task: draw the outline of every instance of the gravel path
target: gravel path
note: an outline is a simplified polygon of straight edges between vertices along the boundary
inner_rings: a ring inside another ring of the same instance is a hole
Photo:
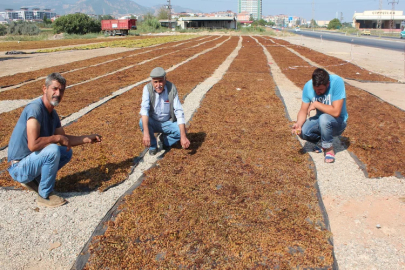
[[[338,151],[336,155],[337,161],[333,164],[324,164],[322,154],[310,153],[316,165],[319,186],[329,218],[333,235],[335,254],[340,269],[405,269],[405,197],[404,180],[393,177],[374,179],[366,178],[356,162],[336,139],[335,146]],[[56,209],[38,208],[35,202],[37,196],[31,192],[0,189],[0,215],[3,217],[0,222],[0,233],[2,237],[0,252],[0,269],[69,269],[73,264],[78,254],[100,221],[120,196],[142,177],[142,173],[155,163],[159,155],[151,157],[147,153],[126,182],[103,193],[96,192],[84,193],[66,193],[62,194],[70,201],[67,205]],[[286,105],[288,117],[295,120],[301,101],[301,89],[298,88],[284,76],[268,52],[263,48],[268,58],[272,74]],[[237,48],[209,79],[197,86],[184,102],[185,113],[188,122],[204,95],[214,84],[218,82],[236,56],[241,45],[241,40]],[[86,112],[82,111],[65,120],[64,124],[79,118]],[[312,146],[300,141],[304,148],[309,150]],[[0,154],[0,158],[4,157],[7,150],[2,150]],[[111,96],[100,102],[105,102],[114,96]],[[183,62],[169,70],[173,70]],[[400,77],[399,72],[395,77]],[[119,90],[126,91],[130,88]]]
[[[405,180],[394,177],[375,179],[366,178],[364,174],[348,151],[343,148],[340,142],[337,138],[334,142],[334,146],[337,151],[335,164],[328,164],[324,163],[322,154],[310,153],[315,163],[317,172],[317,179],[332,229],[334,244],[334,249],[339,269],[405,269],[405,188],[404,190]],[[302,91],[285,77],[269,53],[265,50],[273,77],[284,100],[290,118],[294,121],[300,108]],[[299,140],[307,151],[311,151],[312,145]]]
[[[65,193],[61,194],[70,202],[66,205],[55,209],[40,207],[35,204],[36,196],[33,192],[0,189],[0,214],[3,218],[0,222],[0,233],[3,237],[0,252],[0,269],[69,269],[73,264],[77,256],[100,221],[121,195],[140,179],[144,171],[150,168],[160,156],[151,156],[147,153],[126,182],[103,193],[96,192],[84,193]],[[239,44],[226,60],[209,79],[197,86],[185,99],[184,106],[187,121],[189,121],[204,95],[213,85],[220,80],[236,56],[241,46],[241,38]],[[181,65],[213,49],[206,50],[167,70],[168,73]]]

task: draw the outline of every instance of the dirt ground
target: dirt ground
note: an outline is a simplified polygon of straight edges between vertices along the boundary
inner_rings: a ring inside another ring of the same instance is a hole
[[[366,243],[371,237],[375,242],[385,238],[393,242],[399,250],[405,249],[405,244],[392,237],[396,235],[405,235],[405,229],[403,219],[405,215],[405,198],[395,195],[390,195],[385,192],[383,196],[362,196],[347,198],[329,195],[323,198],[330,219],[335,245],[345,245],[355,238]],[[381,74],[402,82],[397,84],[365,83],[354,81],[348,83],[365,90],[398,107],[405,111],[405,83],[405,53],[335,42],[318,40],[295,35],[280,37],[292,43],[312,48],[314,50],[345,60],[376,73]],[[105,48],[89,51],[66,51],[54,53],[18,55],[0,55],[0,76],[35,70],[99,56],[131,50],[126,48]]]
[[[5,51],[0,53],[0,76],[12,75],[16,73],[27,72],[44,68],[54,66],[56,66],[76,61],[83,60],[99,56],[101,56],[133,50],[133,48],[99,48],[101,49],[87,50],[67,51],[63,51],[51,53],[22,54],[20,55],[5,55]]]
[[[376,179],[362,178],[358,175],[352,179],[340,179],[338,188],[334,190],[321,190],[322,196],[329,218],[334,239],[335,252],[340,269],[405,269],[405,243],[403,237],[405,230],[404,222],[405,212],[405,199],[403,190],[403,179],[398,180],[386,178]],[[346,80],[347,83],[367,91],[389,103],[405,111],[405,86],[404,53],[361,46],[353,46],[349,44],[318,40],[294,35],[283,38],[291,43],[308,47],[328,55],[343,59],[373,72],[381,74],[399,81],[399,83],[371,83]],[[321,165],[317,170],[318,175],[323,173]],[[335,192],[344,186],[345,191]],[[395,189],[392,183],[398,183]],[[355,171],[356,164],[350,171]],[[330,176],[334,179],[341,176]],[[389,268],[380,268],[384,265]]]

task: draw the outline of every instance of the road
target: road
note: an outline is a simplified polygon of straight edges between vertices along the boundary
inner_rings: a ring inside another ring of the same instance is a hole
[[[329,33],[323,32],[302,30],[296,33],[294,30],[288,30],[289,32],[293,32],[299,35],[302,35],[308,37],[316,38],[333,41],[340,42],[351,43],[355,45],[360,45],[374,47],[378,48],[391,50],[405,52],[405,39],[400,39],[398,36],[398,39],[360,36],[359,37],[350,35],[346,35],[343,33]]]

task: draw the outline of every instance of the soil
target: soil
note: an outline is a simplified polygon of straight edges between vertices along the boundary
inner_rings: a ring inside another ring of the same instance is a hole
[[[76,45],[84,45],[111,41],[118,40],[137,39],[150,38],[150,36],[139,36],[137,37],[115,37],[88,39],[70,39],[54,40],[32,41],[8,41],[0,42],[0,51],[23,51],[39,49],[60,47]]]
[[[377,243],[381,245],[382,241],[391,241],[396,248],[400,251],[405,248],[401,240],[403,236],[403,221],[404,200],[397,196],[393,196],[391,191],[383,190],[387,187],[383,184],[391,179],[382,178],[380,182],[379,179],[372,179],[365,185],[374,187],[373,196],[366,196],[361,192],[356,189],[352,190],[357,194],[351,197],[347,195],[337,195],[331,192],[322,195],[331,221],[332,231],[334,235],[334,244],[338,251],[338,260],[341,264],[339,269],[368,269],[375,268],[375,265],[382,265],[379,260],[387,251],[385,250],[379,253],[380,257],[372,257],[368,258],[360,257],[351,249],[354,245],[358,245],[371,254],[376,254],[373,250],[367,249]],[[354,46],[352,53],[353,57],[350,59],[350,46],[340,43],[336,43],[323,41],[321,44],[315,40],[292,36],[285,38],[289,41],[302,45],[304,44],[311,48],[356,64],[369,71],[390,77],[395,80],[404,80],[403,62],[397,60],[404,58],[403,54],[384,50],[383,54],[377,49],[358,46]],[[67,61],[81,59],[85,59],[88,55],[100,50],[104,50],[103,54],[108,54],[108,52],[117,52],[117,49],[108,48],[82,52],[81,51],[46,54],[52,61],[45,60],[39,56],[21,56],[20,60],[14,59],[13,61],[3,60],[1,72],[8,74],[20,72],[28,67],[47,67],[51,64],[61,60],[61,55],[66,56],[63,60]],[[108,168],[109,163],[107,158],[115,158],[107,152],[109,146],[103,143],[104,147],[88,146],[91,148],[89,152],[94,152],[89,160],[85,161],[96,165],[94,167],[88,166],[91,170],[81,171],[85,176],[88,173],[108,174],[105,169]],[[402,84],[399,88],[397,84],[383,84],[389,86],[389,91],[385,91],[377,89],[372,85],[381,85],[376,83],[372,84],[368,83],[374,90],[373,94],[380,97],[385,100],[390,100],[386,95],[392,95],[393,91],[400,96],[404,89]],[[307,81],[309,77],[304,69],[299,69],[290,73],[289,78],[294,81],[301,87],[303,82]],[[98,126],[105,128],[104,134],[114,139],[111,129],[112,122],[106,121],[98,123]],[[354,89],[352,96],[357,97],[361,90],[367,90],[367,83],[357,82],[356,87],[360,89]],[[132,121],[127,124],[129,131],[133,134],[137,134],[137,121]],[[379,162],[386,165],[390,163],[385,161],[387,157],[394,156],[391,152],[381,151],[382,156]],[[197,145],[202,139],[197,128],[192,136]],[[119,171],[113,169],[114,173],[118,178],[127,175],[127,171],[123,170]],[[405,108],[405,101],[400,99],[395,99],[396,107]],[[172,149],[171,154],[175,155],[176,161],[185,154]],[[123,168],[130,168],[132,161],[123,159]],[[76,184],[71,184],[80,190],[84,190],[91,185],[85,185]],[[403,252],[401,257],[392,257],[392,261],[398,261],[403,267]],[[178,85],[177,81],[184,79],[183,74],[178,74],[178,77],[173,77],[173,81]],[[371,141],[371,143],[380,142],[386,140],[387,136],[383,134],[378,140]],[[81,125],[84,131],[89,132],[84,123],[80,124],[83,118],[76,124]],[[6,168],[6,163],[0,163],[0,172]],[[303,61],[301,65],[305,65],[310,69],[314,69],[307,62]],[[135,149],[142,149],[140,141],[135,144]],[[83,152],[90,149],[84,149],[76,148],[74,152]],[[378,221],[382,225],[381,229],[376,228],[375,223]],[[385,114],[383,114],[380,122],[385,125]],[[196,67],[188,66],[184,73]],[[393,107],[387,107],[384,112],[391,111]],[[387,125],[394,125],[398,123],[388,121]],[[404,131],[403,126],[399,128],[390,129]],[[397,190],[399,192],[404,189],[402,184]],[[294,59],[293,54],[288,54],[288,58]],[[332,183],[336,176],[332,176],[329,181]],[[375,189],[374,182],[379,183],[379,186]],[[292,66],[286,62],[284,68]],[[295,58],[295,64],[302,60]],[[397,140],[396,137],[391,136],[390,140]],[[102,184],[97,183],[92,187],[94,188]],[[282,67],[282,63],[279,59],[277,63]],[[131,96],[131,98],[139,99],[139,96]],[[351,118],[355,112],[349,112]],[[374,148],[367,146],[372,144],[365,144],[366,148]],[[379,196],[380,192],[384,192],[384,196]],[[380,269],[389,269],[389,267],[380,267]],[[14,65],[15,61],[20,61],[19,64]],[[137,114],[136,108],[131,112]],[[140,91],[141,88],[137,88],[133,91]],[[383,211],[387,215],[380,216]],[[376,106],[381,105],[381,100],[379,104],[377,101]],[[215,149],[210,152],[213,153],[219,149]],[[206,63],[213,60],[206,59]],[[257,75],[251,73],[252,78]],[[6,122],[1,120],[2,126]],[[277,144],[284,145],[284,141]],[[196,148],[196,152],[203,150]],[[188,78],[199,77],[194,75]],[[294,77],[301,78],[295,81]],[[242,72],[244,67],[239,67]],[[228,85],[233,85],[231,80]],[[160,179],[158,174],[155,179]],[[174,234],[169,231],[169,236]],[[271,46],[271,42],[265,45]],[[301,77],[297,77],[301,74],[305,75]],[[114,119],[112,115],[108,115],[112,119]],[[267,134],[266,130],[261,134]],[[131,155],[137,155],[136,151]],[[83,158],[86,154],[80,154]],[[350,183],[354,179],[348,179]],[[231,150],[233,145],[228,146]],[[234,80],[238,82],[237,76]],[[252,72],[253,72],[255,67],[253,65]],[[120,151],[123,148],[121,143]],[[394,115],[398,111],[393,111]],[[234,134],[238,134],[236,129]],[[338,153],[338,158],[342,157]],[[228,191],[225,186],[224,191]],[[390,252],[390,254],[395,254],[395,252]],[[366,99],[365,103],[370,102]],[[118,104],[114,107],[119,108]],[[348,148],[350,149],[355,142]],[[215,120],[223,120],[220,118]],[[274,154],[277,156],[279,152]],[[318,173],[322,173],[321,169]],[[125,97],[130,97],[129,94]],[[171,172],[176,174],[176,171]]]
[[[121,212],[113,221],[109,221],[106,233],[94,239],[94,245],[89,248],[94,253],[85,269],[100,269],[119,261],[117,268],[140,267],[148,269],[167,268],[254,268],[260,265],[277,269],[293,268],[297,267],[330,269],[333,263],[332,246],[328,241],[329,237],[317,200],[315,186],[315,176],[306,155],[296,156],[296,149],[300,147],[298,141],[285,132],[289,123],[285,117],[282,103],[275,93],[275,85],[269,73],[269,69],[262,51],[255,49],[254,39],[245,37],[242,48],[224,78],[208,92],[190,125],[189,134],[192,144],[189,150],[172,149],[156,167],[148,171],[142,185],[126,198]],[[276,152],[279,144],[285,145],[285,152]],[[194,76],[192,72],[182,76]],[[255,66],[247,65],[251,60]]]
[[[346,85],[346,89],[349,119],[348,126],[343,135],[346,146],[352,152],[365,164],[367,171],[368,177],[381,177],[388,176],[405,175],[405,161],[401,158],[405,153],[405,145],[401,142],[405,141],[405,112],[383,101],[368,93],[350,85]],[[275,44],[269,40],[263,44],[265,44],[283,73],[293,82],[302,89],[305,84],[311,77],[314,67],[310,68],[310,64],[297,55],[290,51],[284,46],[276,46],[279,45],[285,45],[290,46],[290,42],[278,40],[273,40]],[[370,72],[359,67],[348,63],[343,66],[341,60],[315,52],[311,54],[309,49],[301,48],[297,46],[291,46],[308,57],[313,63],[323,63],[318,66],[328,65],[327,69],[332,69],[334,73],[343,77],[347,76],[351,74],[356,74],[356,79],[364,81],[374,81],[393,82],[394,80],[384,76]],[[385,154],[387,150],[393,154],[388,156]],[[384,158],[388,163],[379,162]]]
[[[65,178],[57,186],[57,190],[64,191],[85,190],[98,188],[102,190],[122,181],[127,177],[132,162],[132,158],[142,151],[143,146],[124,134],[136,134],[140,132],[136,120],[134,125],[127,122],[140,110],[140,104],[132,102],[136,100],[141,100],[143,86],[136,88],[95,110],[83,117],[78,122],[66,127],[66,131],[71,134],[94,133],[102,134],[107,139],[102,148],[95,146],[93,150],[89,151],[87,146],[76,148],[74,157],[69,168],[62,170],[58,177]],[[64,102],[67,106],[62,107],[62,102],[58,108],[59,115],[67,114],[67,111],[71,113],[89,104],[87,99],[82,100],[86,102],[81,107],[76,98],[80,91],[88,95],[89,91],[94,92],[97,101],[100,97],[100,93],[107,91],[111,92],[146,78],[156,63],[147,63],[139,67],[134,68],[129,71],[130,77],[118,74],[112,75],[89,84],[89,87],[81,86],[75,88],[74,93],[75,102],[65,102],[69,99],[68,92],[65,93]],[[234,41],[229,41],[206,56],[202,56],[186,65],[188,69],[199,70],[198,76],[191,78],[175,75],[185,73],[175,70],[174,75],[170,74],[169,80],[174,76],[178,89],[188,89],[185,95],[199,82],[212,73],[215,66],[208,67],[209,63],[208,59],[216,52],[218,58],[210,63],[222,63],[233,48],[237,41],[235,37]],[[179,52],[165,57],[159,60],[159,65],[166,69],[173,65],[197,53],[213,46],[229,38],[223,37],[215,41],[209,42],[197,47],[185,49],[194,44],[190,43]],[[15,185],[16,183],[7,179],[1,182],[5,185]],[[93,128],[89,128],[89,120],[92,124]],[[84,167],[83,159],[88,161]],[[121,145],[129,145],[122,149]],[[13,114],[14,111],[5,114]],[[195,67],[190,68],[194,63]],[[74,109],[71,104],[75,104]],[[117,130],[122,131],[117,134]],[[194,45],[198,44],[197,40]],[[104,151],[104,154],[99,151]]]
[[[83,83],[66,89],[63,99],[65,101],[58,106],[58,114],[62,119],[92,103],[93,103],[119,89],[145,79],[156,64],[153,62],[147,62],[147,63],[135,66],[133,68],[125,70],[100,78],[97,80]],[[159,59],[161,67],[169,68],[172,61],[184,59],[208,47],[213,46],[217,41],[208,42],[195,48],[190,48],[190,46],[199,45],[200,41],[195,41],[178,47],[174,50],[170,48],[154,51],[149,54],[140,55],[129,62],[132,64],[141,63],[142,61],[154,56],[165,56]],[[41,92],[35,92],[31,89],[39,89],[44,82],[38,81],[32,83],[37,87],[28,87],[32,84],[28,84],[14,90],[11,90],[0,93],[0,99],[9,100],[18,97],[26,99],[31,99],[39,96]],[[11,135],[13,128],[18,119],[15,112],[21,110],[21,108],[9,112],[0,114],[0,119],[10,119],[6,127],[2,128],[0,140],[0,147],[6,147],[8,139]],[[105,74],[111,70],[108,64],[96,68],[90,68],[93,72],[94,77]],[[76,96],[81,96],[82,98],[78,100]],[[228,37],[224,37],[219,40],[224,40]],[[163,55],[168,53],[168,57]],[[169,53],[176,52],[172,54]]]

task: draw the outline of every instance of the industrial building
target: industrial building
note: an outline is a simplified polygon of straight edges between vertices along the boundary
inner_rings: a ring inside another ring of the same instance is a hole
[[[403,15],[403,11],[385,10],[375,10],[373,11],[365,11],[362,13],[355,13],[353,17],[353,27],[360,29],[379,29],[377,28],[386,29],[395,29],[399,30],[401,27],[401,23],[405,20],[405,16]],[[382,23],[379,26],[379,20]]]
[[[20,10],[6,9],[4,12],[0,12],[0,16],[4,18],[7,21],[42,21],[46,15],[47,19],[55,18],[57,14],[53,12],[52,13],[50,9],[46,9],[42,10],[38,8],[32,8],[34,9],[30,10],[27,8],[22,7]]]
[[[238,13],[246,12],[252,15],[254,20],[260,20],[262,17],[262,0],[238,0]]]
[[[193,28],[199,28],[220,29],[236,29],[237,26],[235,17],[182,17],[177,21],[177,25],[182,29]]]

